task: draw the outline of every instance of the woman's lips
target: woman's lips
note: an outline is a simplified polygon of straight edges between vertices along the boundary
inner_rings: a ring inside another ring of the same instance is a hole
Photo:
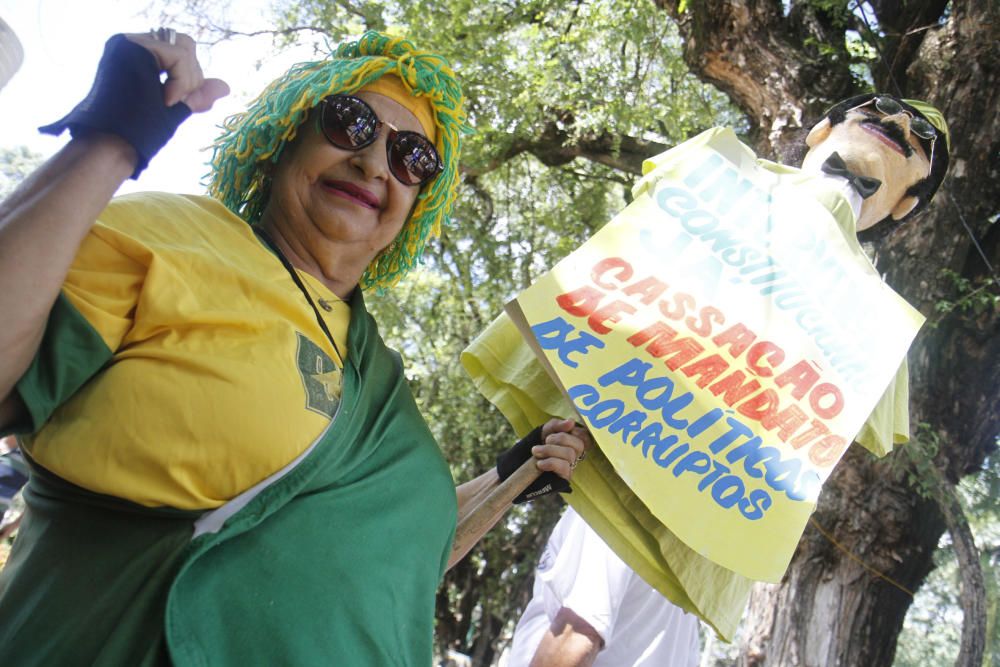
[[[907,156],[904,147],[899,144],[899,142],[887,134],[883,128],[877,122],[862,122],[861,126],[863,130],[871,134],[900,154]]]
[[[369,191],[348,182],[333,180],[326,180],[322,182],[323,188],[332,194],[349,200],[371,209],[380,209],[380,203],[377,197]]]

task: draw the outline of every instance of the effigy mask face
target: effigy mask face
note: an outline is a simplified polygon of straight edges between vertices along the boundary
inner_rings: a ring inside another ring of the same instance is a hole
[[[818,172],[821,165],[833,152],[837,152],[855,174],[879,179],[883,183],[874,194],[863,201],[857,225],[858,232],[867,229],[889,216],[896,221],[906,216],[919,202],[919,197],[909,192],[911,188],[930,174],[931,157],[927,152],[927,147],[933,150],[935,138],[928,140],[923,118],[914,129],[914,117],[900,106],[897,113],[887,114],[877,109],[874,97],[871,101],[846,112],[843,120],[834,124],[828,116],[814,126],[807,137],[806,142],[810,149],[802,165],[804,170]]]

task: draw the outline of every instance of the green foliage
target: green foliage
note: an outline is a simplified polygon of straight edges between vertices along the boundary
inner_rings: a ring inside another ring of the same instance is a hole
[[[909,486],[920,496],[927,499],[937,499],[939,495],[938,485],[940,476],[936,468],[935,458],[941,448],[940,436],[928,423],[921,423],[916,426],[914,437],[904,446],[897,450],[889,461],[890,466],[895,470],[896,474],[906,479]]]
[[[990,277],[982,277],[976,282],[964,277],[952,270],[946,269],[941,272],[945,279],[951,282],[954,294],[949,298],[939,299],[935,304],[935,310],[940,315],[931,322],[931,326],[936,327],[943,321],[946,316],[953,315],[973,319],[990,312],[1000,306],[1000,296],[995,289],[996,285]]]
[[[324,0],[305,0],[298,2],[282,4],[278,14],[277,30],[284,31],[283,45],[296,42],[298,37],[293,31],[299,27],[307,25],[316,27],[328,36],[331,43],[335,44],[370,29],[382,31],[386,31],[392,20],[391,14],[387,16],[387,10],[382,3],[362,1],[328,2]]]
[[[679,56],[680,41],[675,25],[649,0],[594,0],[572,3],[538,0],[527,2],[480,3],[464,0],[431,3],[424,0],[404,0],[375,7],[372,3],[309,1],[283,4],[277,26],[286,29],[307,25],[321,29],[332,43],[368,27],[402,32],[422,46],[444,53],[461,77],[477,134],[470,139],[465,165],[477,172],[504,159],[510,147],[537,140],[556,124],[565,143],[606,133],[674,144],[716,123],[739,125],[742,119],[719,92],[695,80]]]
[[[898,640],[894,667],[917,667],[953,664],[957,655],[963,615],[958,597],[961,586],[957,560],[949,537],[946,533],[935,556],[935,569],[920,588],[908,613]],[[1000,456],[993,455],[981,474],[964,478],[957,488],[958,493],[979,547],[987,597],[987,618],[985,666],[994,667],[1000,663],[1000,635],[998,623],[1000,608],[1000,508],[995,501],[1000,495]]]
[[[0,199],[7,197],[23,179],[43,162],[43,156],[30,150],[25,146],[0,149]]]
[[[939,548],[937,567],[927,579],[917,594],[904,622],[904,627],[898,640],[894,667],[922,667],[928,665],[953,665],[957,655],[961,632],[962,616],[959,601],[960,584],[957,563],[948,546]]]
[[[850,69],[852,76],[857,82],[858,89],[873,89],[874,83],[870,68],[877,62],[879,57],[878,52],[871,42],[865,40],[857,32],[849,31],[846,35],[846,48],[852,62]]]
[[[864,40],[857,32],[851,31],[846,34],[845,42],[848,53],[855,59],[871,63],[876,61],[878,57],[878,52],[874,46],[869,42]]]

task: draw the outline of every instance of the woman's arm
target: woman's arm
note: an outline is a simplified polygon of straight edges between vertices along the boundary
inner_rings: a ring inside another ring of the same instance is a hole
[[[0,205],[0,312],[4,313],[4,325],[0,330],[0,417],[0,430],[9,427],[20,411],[19,402],[13,394],[14,385],[27,369],[38,349],[50,311],[81,243],[100,213],[123,182],[134,173],[140,156],[131,143],[111,129],[74,133],[74,138],[21,184],[9,198]],[[164,102],[168,106],[182,100],[194,111],[207,111],[215,100],[229,91],[222,81],[203,78],[197,62],[193,39],[178,34],[176,44],[166,44],[147,35],[129,35],[128,39],[152,53],[159,69],[168,72],[167,82],[162,86]],[[115,100],[126,105],[128,100]]]
[[[452,567],[465,556],[482,537],[510,508],[512,502],[491,503],[487,512],[477,515],[474,521],[466,521],[477,507],[488,507],[484,503],[502,484],[496,469],[492,469],[478,477],[457,487],[459,525],[448,566]],[[552,419],[542,427],[542,444],[532,448],[535,468],[525,485],[534,479],[541,472],[552,472],[567,480],[571,478],[573,469],[590,444],[589,432],[571,420]],[[524,488],[516,488],[510,496],[512,498],[519,494]],[[510,481],[519,478],[519,473],[514,473]]]
[[[0,330],[0,396],[6,405],[14,385],[28,367],[38,348],[49,313],[80,244],[101,211],[121,184],[135,170],[135,150],[121,138],[108,134],[93,134],[81,139],[74,139],[30,176],[0,207],[0,312],[4,313],[4,325]]]

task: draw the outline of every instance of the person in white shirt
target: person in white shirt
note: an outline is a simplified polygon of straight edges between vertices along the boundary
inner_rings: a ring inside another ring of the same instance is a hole
[[[570,507],[553,530],[537,567],[533,595],[515,629],[507,667],[696,667],[699,660],[699,619],[672,604],[631,570]]]

